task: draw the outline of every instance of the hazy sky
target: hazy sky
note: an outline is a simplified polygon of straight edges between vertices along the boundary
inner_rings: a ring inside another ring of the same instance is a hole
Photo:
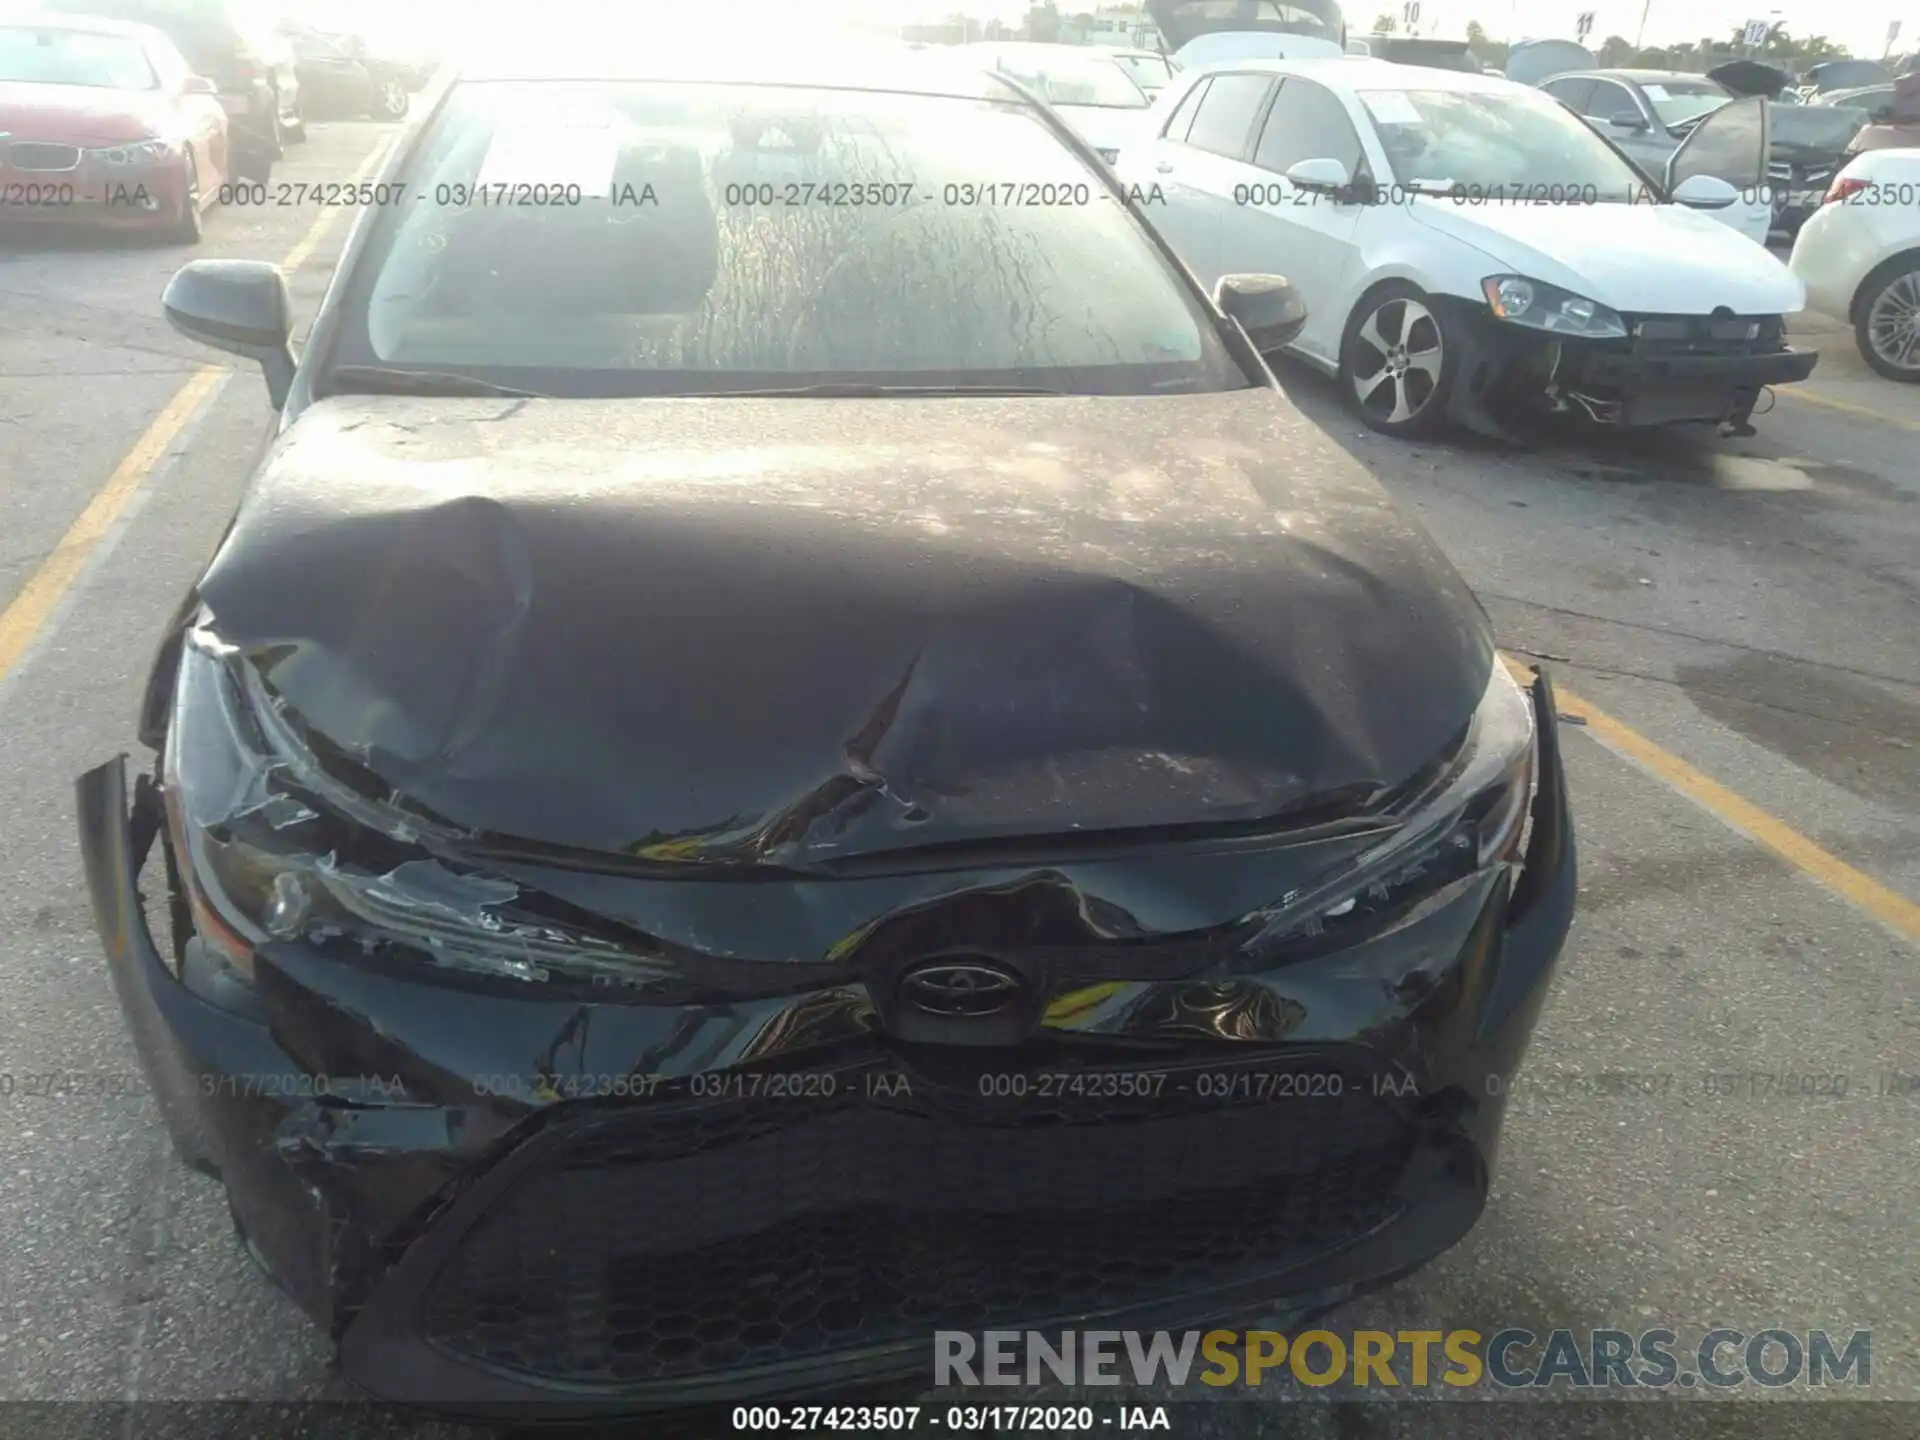
[[[1645,44],[1662,44],[1727,33],[1749,19],[1767,18],[1776,13],[1794,34],[1824,34],[1862,56],[1879,57],[1890,21],[1903,21],[1901,50],[1909,48],[1920,25],[1920,6],[1883,0],[1775,0],[1749,8],[1739,0],[1652,0],[1646,8]],[[1596,40],[1615,33],[1634,40],[1640,26],[1644,0],[1422,0],[1421,32],[1454,35],[1475,19],[1495,38],[1564,36],[1574,38],[1577,14],[1591,8]],[[1026,13],[1025,0],[899,0],[899,11],[913,18],[932,18],[956,11],[1015,20]],[[1400,14],[1403,0],[1345,0],[1350,26],[1366,27],[1383,11]],[[864,4],[850,2],[836,7],[878,15],[894,9],[882,0]],[[1093,0],[1056,0],[1064,13],[1093,8]],[[796,8],[806,8],[810,0],[792,0]],[[835,0],[814,0],[832,6]]]
[[[1651,0],[1646,6],[1645,44],[1658,44],[1727,34],[1746,20],[1777,15],[1794,34],[1824,34],[1861,56],[1879,57],[1890,20],[1904,21],[1897,52],[1912,49],[1920,29],[1920,2],[1887,0],[1778,0],[1779,8],[1759,0]],[[781,26],[804,20],[905,22],[943,18],[957,12],[1016,21],[1025,15],[1029,0],[625,0],[624,4],[604,6],[629,21],[643,22],[650,12],[690,20],[757,11]],[[1594,43],[1616,32],[1631,40],[1639,34],[1644,0],[1422,0],[1421,34],[1457,35],[1474,19],[1494,38],[1574,36],[1577,15],[1586,8],[1595,11]],[[580,0],[412,0],[382,0],[382,6],[444,16],[447,28],[456,32],[484,14],[512,25],[521,13],[550,15],[557,9],[575,9]],[[1368,27],[1383,10],[1399,14],[1404,0],[1345,0],[1350,26]],[[1056,0],[1064,14],[1095,7],[1097,0]],[[600,9],[603,4],[588,0],[585,8]]]

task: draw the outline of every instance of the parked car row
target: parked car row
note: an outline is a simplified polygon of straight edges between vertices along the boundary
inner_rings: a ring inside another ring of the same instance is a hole
[[[1496,434],[1507,427],[1490,412],[1517,405],[1576,412],[1604,425],[1716,419],[1726,434],[1745,433],[1759,388],[1805,378],[1815,361],[1786,343],[1785,319],[1809,305],[1852,324],[1863,358],[1887,378],[1920,381],[1920,174],[1920,76],[1903,76],[1882,108],[1780,104],[1790,77],[1770,66],[1738,61],[1701,76],[1597,69],[1585,48],[1562,41],[1520,46],[1508,78],[1477,85],[1445,78],[1445,60],[1388,78],[1375,61],[1254,60],[1300,39],[1277,31],[1235,33],[1190,0],[1154,0],[1155,18],[1181,35],[1183,61],[1205,40],[1213,46],[1147,119],[1148,140],[1118,162],[1123,181],[1166,188],[1155,221],[1206,282],[1279,253],[1310,314],[1291,350],[1341,379],[1369,424],[1388,433],[1423,434],[1450,419]],[[1819,212],[1820,220],[1785,267],[1761,246]],[[1601,145],[1526,104],[1522,83],[1558,100]],[[1508,281],[1487,274],[1490,257],[1514,266]],[[1856,157],[1884,148],[1890,158],[1871,165]],[[1502,315],[1523,294],[1533,305]]]
[[[156,231],[181,244],[199,240],[205,212],[233,182],[265,183],[288,146],[305,140],[307,118],[401,117],[434,68],[431,59],[389,54],[353,32],[326,32],[294,19],[272,16],[237,0],[44,0],[0,28],[0,223],[88,223]]]

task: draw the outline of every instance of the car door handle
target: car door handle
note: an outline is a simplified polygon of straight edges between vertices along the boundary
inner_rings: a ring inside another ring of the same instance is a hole
[[[1174,165],[1168,161],[1162,160],[1156,163],[1155,168],[1156,172],[1162,174],[1171,174],[1174,170]]]

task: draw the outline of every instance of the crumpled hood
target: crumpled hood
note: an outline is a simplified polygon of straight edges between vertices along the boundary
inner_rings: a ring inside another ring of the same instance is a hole
[[[1805,287],[1777,258],[1707,213],[1669,204],[1538,205],[1523,203],[1457,204],[1439,197],[1415,200],[1412,212],[1425,226],[1477,247],[1508,271],[1558,285],[1616,310],[1639,313],[1708,314],[1722,305],[1739,315],[1792,314],[1805,307]],[[1652,254],[1661,257],[1658,266],[1646,262]]]
[[[282,434],[199,590],[218,633],[250,656],[301,720],[432,813],[482,832],[660,859],[808,862],[942,842],[1271,818],[1316,801],[1403,782],[1457,739],[1485,686],[1493,653],[1486,617],[1439,550],[1353,461],[1271,390],[1188,397],[829,400],[498,401],[356,397],[321,401]]]

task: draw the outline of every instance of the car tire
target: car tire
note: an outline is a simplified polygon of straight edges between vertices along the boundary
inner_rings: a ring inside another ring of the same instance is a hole
[[[286,133],[281,117],[279,96],[277,90],[272,93],[272,102],[269,108],[269,119],[266,152],[270,164],[276,164],[284,158]]]
[[[1870,274],[1860,287],[1854,308],[1856,344],[1865,362],[1879,374],[1900,383],[1920,383],[1920,255],[1910,254],[1893,259]]]
[[[166,238],[172,243],[192,245],[199,242],[203,235],[203,223],[197,165],[190,148],[186,156],[181,213],[167,229]]]
[[[380,82],[375,105],[375,114],[383,119],[397,120],[406,117],[410,107],[411,97],[403,81],[397,77],[390,77]]]
[[[1369,428],[1397,438],[1418,438],[1434,433],[1444,422],[1457,364],[1444,320],[1432,297],[1407,282],[1392,282],[1367,293],[1351,314],[1341,346],[1339,376],[1346,400]]]

